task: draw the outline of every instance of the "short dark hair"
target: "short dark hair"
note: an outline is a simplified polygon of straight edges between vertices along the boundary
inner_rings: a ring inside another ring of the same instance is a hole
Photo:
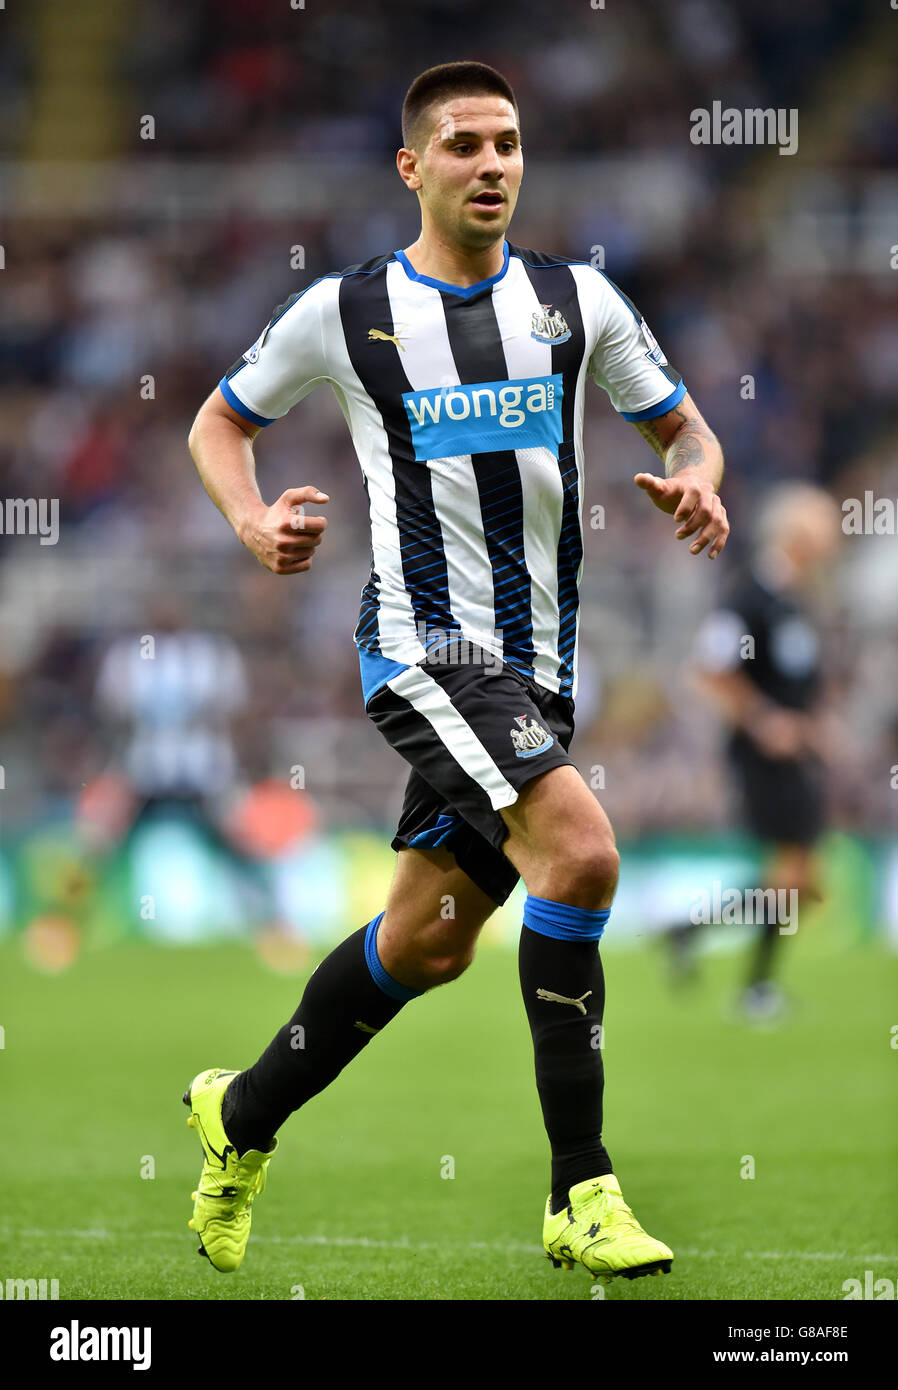
[[[486,64],[475,61],[455,61],[430,68],[417,77],[407,92],[402,109],[402,137],[405,148],[415,148],[415,141],[419,138],[422,118],[433,103],[455,97],[486,94],[500,96],[509,101],[518,115],[517,102],[511,85],[498,71]]]

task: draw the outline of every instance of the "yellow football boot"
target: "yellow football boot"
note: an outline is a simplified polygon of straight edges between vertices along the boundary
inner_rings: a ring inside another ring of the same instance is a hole
[[[187,1124],[198,1132],[204,1150],[204,1163],[197,1191],[193,1192],[194,1212],[188,1225],[200,1238],[199,1254],[206,1256],[214,1268],[222,1272],[234,1272],[242,1262],[250,1232],[254,1197],[264,1189],[269,1159],[278,1146],[276,1138],[268,1153],[250,1149],[240,1157],[227,1138],[221,1119],[222,1100],[227,1087],[238,1072],[211,1068],[198,1074],[181,1098],[191,1111]]]
[[[554,1216],[551,1212],[551,1200],[547,1201],[542,1240],[548,1257],[556,1268],[572,1268],[577,1262],[588,1270],[594,1279],[601,1277],[607,1283],[617,1275],[630,1279],[670,1271],[673,1253],[667,1246],[644,1231],[623,1199],[617,1178],[611,1174],[574,1185],[570,1190],[568,1206]]]

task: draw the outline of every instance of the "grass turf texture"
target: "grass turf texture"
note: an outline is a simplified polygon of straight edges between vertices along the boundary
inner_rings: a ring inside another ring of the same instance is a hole
[[[294,1009],[305,978],[273,975],[248,948],[178,949],[135,945],[85,954],[62,976],[39,976],[9,941],[0,950],[5,1047],[0,1056],[6,1152],[19,1154],[0,1221],[0,1271],[6,1276],[59,1278],[61,1299],[291,1299],[380,1299],[588,1300],[594,1287],[583,1270],[555,1271],[541,1255],[541,1219],[548,1183],[548,1155],[532,1075],[532,1057],[512,952],[486,947],[463,979],[410,1006],[327,1091],[287,1123],[256,1213],[247,1258],[237,1275],[220,1276],[196,1255],[197,1239],[186,1228],[202,1156],[179,1096],[194,1073],[206,1065],[246,1066]],[[604,952],[609,995],[606,1017],[606,1139],[626,1196],[645,1228],[671,1245],[677,1257],[671,1275],[607,1285],[605,1300],[841,1299],[844,1279],[898,1275],[898,1234],[890,1189],[894,1152],[891,976],[894,958],[880,948],[807,947],[796,937],[784,977],[800,1004],[790,1021],[766,1033],[725,1021],[742,960],[712,956],[699,988],[672,995],[666,984],[657,947]],[[755,1158],[755,1179],[739,1177],[744,1155]]]

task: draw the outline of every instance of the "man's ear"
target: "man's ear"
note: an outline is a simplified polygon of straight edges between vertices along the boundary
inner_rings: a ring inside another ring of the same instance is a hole
[[[397,152],[397,169],[406,184],[413,192],[421,188],[422,182],[416,168],[417,160],[417,154],[412,150],[404,147]]]

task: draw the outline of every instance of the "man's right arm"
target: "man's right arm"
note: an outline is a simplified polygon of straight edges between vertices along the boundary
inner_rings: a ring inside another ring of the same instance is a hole
[[[271,507],[265,505],[256,482],[253,442],[260,429],[232,408],[217,387],[200,408],[188,437],[188,447],[207,492],[232,527],[239,540],[250,549],[264,567],[281,576],[307,571],[328,523],[323,516],[306,516],[305,503],[322,504],[329,499],[315,485],[288,489]]]

